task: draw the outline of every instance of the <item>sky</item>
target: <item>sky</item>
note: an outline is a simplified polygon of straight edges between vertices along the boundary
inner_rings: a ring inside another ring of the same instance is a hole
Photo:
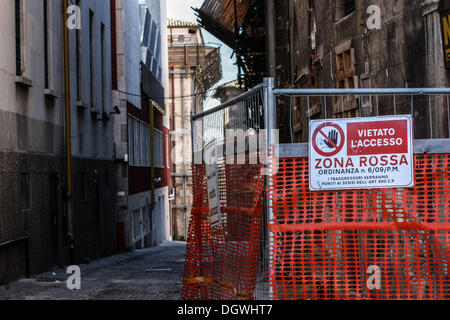
[[[202,29],[205,43],[213,46],[217,46],[217,44],[221,44],[222,63],[223,71],[223,79],[217,85],[231,81],[236,80],[237,76],[237,68],[234,64],[235,60],[231,58],[233,53],[232,49],[223,44],[222,42],[207,32],[206,30]],[[199,8],[203,5],[203,0],[167,0],[167,14],[168,18],[181,20],[189,22],[197,22],[195,13],[190,7]],[[221,103],[217,100],[213,99],[207,99],[205,109],[208,109]]]

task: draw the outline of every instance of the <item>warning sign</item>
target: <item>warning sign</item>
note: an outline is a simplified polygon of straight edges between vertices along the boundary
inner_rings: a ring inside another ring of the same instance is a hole
[[[220,202],[219,179],[219,173],[217,161],[217,145],[216,140],[214,140],[207,145],[206,145],[204,150],[205,162],[205,171],[207,179],[208,202],[210,211],[209,214],[210,222],[212,227],[220,226],[221,222]]]
[[[386,188],[407,187],[414,187],[413,156],[413,130],[412,117],[408,115],[371,118],[320,120],[310,121],[310,143],[309,147],[310,165],[310,191],[329,190]]]

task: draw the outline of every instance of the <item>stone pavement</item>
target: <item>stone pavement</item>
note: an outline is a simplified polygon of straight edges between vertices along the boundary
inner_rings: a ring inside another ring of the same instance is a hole
[[[80,265],[81,271],[81,290],[67,290],[67,280],[70,275],[66,273],[66,269],[57,269],[47,273],[35,276],[31,279],[23,279],[12,283],[7,286],[0,286],[0,300],[180,300],[181,294],[186,244],[177,242],[166,242],[156,247],[118,255],[100,260],[94,261],[87,265]]]

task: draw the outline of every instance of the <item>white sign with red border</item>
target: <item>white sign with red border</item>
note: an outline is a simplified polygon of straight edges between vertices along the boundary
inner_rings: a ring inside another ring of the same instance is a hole
[[[208,201],[210,210],[209,214],[211,226],[214,227],[221,225],[220,197],[219,178],[219,172],[217,160],[217,143],[215,139],[205,146],[204,152],[205,158],[205,172],[207,180]]]
[[[310,122],[309,155],[310,191],[353,189],[406,188],[414,187],[413,134],[413,120],[411,115],[387,116],[386,117],[316,120]]]

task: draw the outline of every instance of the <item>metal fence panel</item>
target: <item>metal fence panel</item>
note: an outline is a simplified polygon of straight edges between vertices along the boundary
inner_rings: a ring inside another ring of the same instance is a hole
[[[437,138],[450,138],[450,89],[431,88],[427,89],[274,89],[273,79],[266,79],[264,83],[244,94],[217,107],[192,116],[194,158],[201,162],[194,164],[194,205],[189,234],[183,297],[191,299],[403,299],[450,299],[450,283],[448,269],[450,261],[450,140]],[[416,137],[415,144],[416,187],[410,189],[358,190],[319,192],[311,193],[308,188],[307,144],[292,144],[295,140],[292,109],[295,103],[299,104],[303,121],[320,118],[360,117],[402,114],[413,114],[416,120]],[[250,149],[245,149],[246,164],[227,164],[225,156],[220,157],[219,167],[221,200],[225,224],[219,229],[213,229],[208,223],[208,202],[202,158],[202,150],[209,141],[216,140],[223,150],[230,141],[235,144],[235,137],[228,138],[226,129],[238,129],[259,136],[263,129],[269,130],[288,129],[291,144],[279,144],[267,134],[265,148],[272,150],[272,163],[249,165]],[[383,287],[376,292],[367,288],[367,271],[372,267],[381,269]],[[268,178],[263,189],[264,176],[257,171],[265,166],[280,169]],[[278,99],[289,99],[290,110],[277,110]],[[280,128],[277,117],[281,114],[289,119],[286,128]]]

